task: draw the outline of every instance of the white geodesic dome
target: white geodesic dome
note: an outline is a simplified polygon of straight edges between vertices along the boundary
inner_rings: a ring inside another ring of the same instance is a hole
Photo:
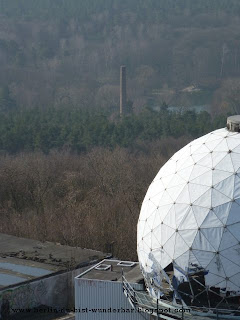
[[[231,132],[224,128],[212,132],[191,142],[175,154],[160,170],[149,187],[142,205],[137,228],[137,248],[139,260],[144,276],[150,279],[149,285],[156,283],[155,287],[161,291],[161,282],[164,277],[171,283],[170,277],[166,276],[165,270],[172,266],[172,271],[177,285],[189,281],[189,276],[202,270],[204,277],[203,283],[206,288],[214,289],[221,296],[227,295],[240,296],[240,132]]]

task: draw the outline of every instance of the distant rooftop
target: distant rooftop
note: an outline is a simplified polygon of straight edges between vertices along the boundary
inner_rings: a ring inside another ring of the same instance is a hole
[[[0,233],[0,290],[6,287],[41,277],[44,277],[57,272],[66,271],[72,269],[76,269],[101,260],[107,257],[107,254],[101,253],[103,252],[93,250],[67,246],[46,241],[46,242],[17,237]]]

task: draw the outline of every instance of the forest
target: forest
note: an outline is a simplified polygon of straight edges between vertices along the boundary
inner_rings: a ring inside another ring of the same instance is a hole
[[[240,0],[87,0],[0,0],[0,179],[0,213],[1,217],[0,232],[105,251],[113,250],[114,255],[122,259],[136,260],[136,227],[142,201],[149,185],[161,166],[178,150],[191,140],[225,125],[227,115],[240,112]],[[127,68],[127,95],[130,112],[122,117],[119,116],[119,68],[124,63]]]
[[[90,110],[63,108],[50,108],[43,110],[38,108],[27,110],[2,113],[0,120],[0,149],[2,154],[16,154],[22,152],[29,152],[40,151],[47,154],[52,150],[66,150],[77,153],[90,151],[93,147],[104,147],[107,149],[113,149],[117,147],[122,147],[132,149],[137,149],[140,142],[149,142],[163,138],[170,137],[178,138],[184,136],[195,138],[207,133],[212,129],[216,129],[225,126],[226,118],[224,115],[218,115],[212,120],[209,114],[205,111],[197,114],[193,111],[187,111],[180,113],[171,112],[166,109],[159,112],[153,110],[149,108],[144,109],[138,114],[131,114],[120,119],[119,117],[111,118],[111,113],[105,110]]]
[[[136,227],[143,198],[151,181],[160,168],[172,154],[191,140],[211,130],[225,126],[226,117],[222,114],[213,118],[206,112],[196,113],[192,111],[177,113],[169,112],[166,104],[160,113],[147,108],[138,114],[131,114],[120,119],[119,117],[111,118],[111,113],[106,110],[88,110],[63,108],[31,109],[2,112],[0,120],[0,176],[1,180],[0,195],[0,212],[1,218],[0,231],[20,236],[58,242],[69,245],[92,248],[104,251],[111,251],[121,259],[136,259]]]

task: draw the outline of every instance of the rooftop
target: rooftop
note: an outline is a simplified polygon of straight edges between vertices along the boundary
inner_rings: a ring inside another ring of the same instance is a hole
[[[77,277],[79,279],[90,279],[122,282],[122,270],[126,279],[131,283],[138,283],[143,281],[143,276],[140,269],[138,262],[125,261],[117,260],[104,259],[104,260],[89,269]]]
[[[83,249],[76,247],[72,247],[46,241],[47,242],[41,242],[41,241],[22,238],[0,233],[0,241],[1,245],[0,250],[0,290],[6,287],[41,277],[44,277],[54,273],[72,269],[76,269],[101,260],[107,257],[107,254],[102,253],[102,252],[89,249]]]

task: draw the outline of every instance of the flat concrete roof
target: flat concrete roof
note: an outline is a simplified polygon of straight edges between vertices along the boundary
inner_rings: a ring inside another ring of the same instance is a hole
[[[140,269],[138,262],[125,261],[108,259],[101,260],[101,262],[90,268],[75,278],[79,279],[100,280],[122,282],[122,270],[125,277],[129,283],[138,283],[143,281],[143,276]],[[106,270],[99,270],[99,266],[101,268],[109,268]],[[126,265],[134,264],[131,266],[126,266]]]
[[[101,252],[89,249],[82,249],[78,247],[72,247],[50,242],[43,242],[36,240],[21,238],[10,235],[0,233],[0,289],[30,280],[42,277],[44,277],[57,272],[75,269],[97,262],[105,258],[110,255]]]

